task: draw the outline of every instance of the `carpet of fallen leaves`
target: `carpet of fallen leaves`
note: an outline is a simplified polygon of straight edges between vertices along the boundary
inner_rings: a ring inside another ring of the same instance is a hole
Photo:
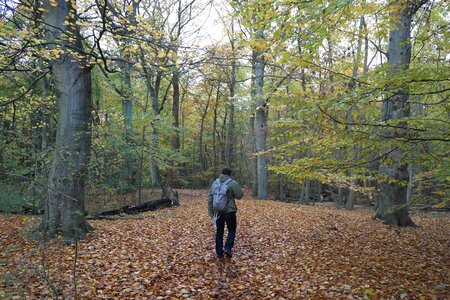
[[[64,299],[73,299],[76,294],[79,299],[208,299],[212,298],[227,299],[449,299],[450,239],[450,216],[414,215],[413,219],[419,228],[396,228],[371,220],[371,211],[361,208],[354,211],[342,211],[331,207],[309,206],[271,201],[242,200],[238,202],[238,234],[232,259],[216,259],[214,252],[214,231],[206,212],[205,192],[185,191],[180,193],[183,206],[145,213],[134,219],[112,221],[108,220],[90,221],[95,228],[85,241],[79,242],[75,269],[75,246],[66,246],[58,239],[44,244],[26,238],[39,219],[32,217],[0,214],[0,299],[38,299],[53,298],[56,292]]]

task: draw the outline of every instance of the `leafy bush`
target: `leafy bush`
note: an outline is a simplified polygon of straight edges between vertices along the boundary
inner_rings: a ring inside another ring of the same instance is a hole
[[[27,190],[22,193],[13,189],[9,186],[0,184],[0,211],[10,213],[31,214],[35,214],[40,212],[43,208],[43,201],[38,196],[34,196]]]

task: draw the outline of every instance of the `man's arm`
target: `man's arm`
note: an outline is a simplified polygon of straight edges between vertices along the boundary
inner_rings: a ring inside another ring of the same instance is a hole
[[[235,199],[241,199],[243,196],[243,192],[240,186],[237,182],[233,180],[230,184],[230,186],[233,191],[233,195]]]

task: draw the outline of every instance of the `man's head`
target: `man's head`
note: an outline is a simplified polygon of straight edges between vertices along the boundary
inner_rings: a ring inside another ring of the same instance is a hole
[[[232,170],[226,167],[224,169],[223,167],[222,174],[230,176],[232,174]]]

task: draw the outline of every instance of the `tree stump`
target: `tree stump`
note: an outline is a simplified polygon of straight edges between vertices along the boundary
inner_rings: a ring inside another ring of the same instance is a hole
[[[171,201],[171,205],[175,206],[179,206],[180,205],[178,196],[178,192],[173,190],[170,186],[163,186],[162,191],[162,199],[168,199]]]

